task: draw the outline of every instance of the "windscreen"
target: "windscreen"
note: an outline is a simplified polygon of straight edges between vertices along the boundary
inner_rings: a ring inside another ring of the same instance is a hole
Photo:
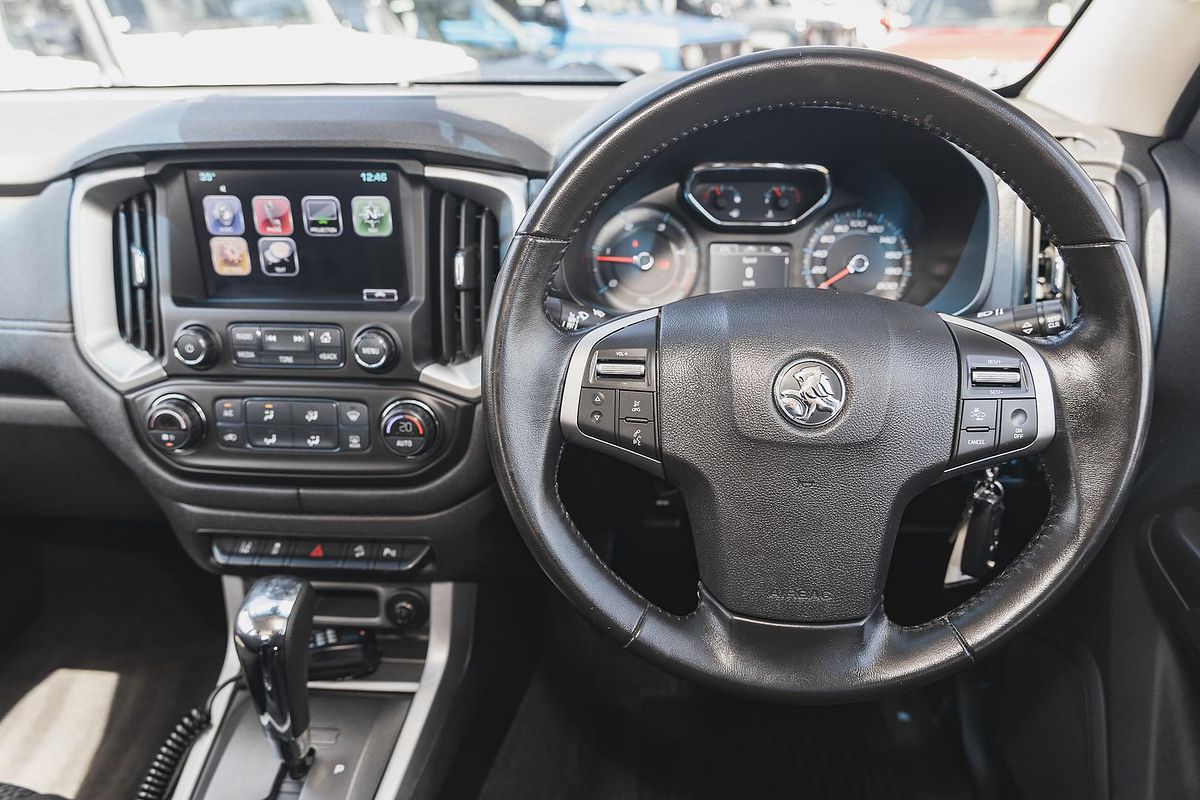
[[[620,83],[646,73],[687,71],[744,53],[799,45],[860,47],[903,54],[944,67],[994,89],[1024,78],[1051,48],[1080,9],[1081,0],[0,0],[0,89],[132,86],[385,84],[400,85],[423,82],[550,83]]]

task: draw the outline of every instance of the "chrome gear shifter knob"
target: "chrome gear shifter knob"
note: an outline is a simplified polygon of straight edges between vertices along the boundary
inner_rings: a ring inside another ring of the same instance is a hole
[[[308,582],[292,576],[269,576],[256,581],[245,597],[234,621],[235,647],[242,666],[248,688],[267,736],[292,778],[301,778],[313,762],[309,734],[309,709],[307,691],[308,646],[313,614],[314,592]]]

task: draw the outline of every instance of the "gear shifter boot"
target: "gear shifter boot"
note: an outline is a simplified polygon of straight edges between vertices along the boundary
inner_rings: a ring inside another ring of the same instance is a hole
[[[234,621],[235,647],[243,669],[248,690],[268,738],[291,778],[300,778],[309,770],[313,758],[309,734],[309,707],[307,691],[308,646],[313,613],[314,593],[307,581],[291,576],[269,576],[259,580],[250,588]]]

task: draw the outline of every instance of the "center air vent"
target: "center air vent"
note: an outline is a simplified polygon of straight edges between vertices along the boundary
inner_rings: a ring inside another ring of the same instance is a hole
[[[118,325],[122,339],[135,347],[157,357],[162,354],[162,342],[158,323],[157,280],[157,265],[155,242],[153,192],[144,192],[124,201],[114,213],[113,230],[115,292],[118,309]]]
[[[488,309],[499,265],[498,230],[496,217],[489,209],[469,199],[447,193],[435,196],[436,250],[435,296],[437,312],[436,325],[436,351],[438,360],[447,365],[468,360],[481,354]]]

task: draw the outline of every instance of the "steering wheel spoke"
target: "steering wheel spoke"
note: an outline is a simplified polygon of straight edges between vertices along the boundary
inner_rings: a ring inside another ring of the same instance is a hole
[[[659,477],[663,477],[658,434],[657,372],[658,309],[650,309],[614,319],[589,330],[574,348],[566,375],[560,407],[560,425],[567,440],[633,464]]]

